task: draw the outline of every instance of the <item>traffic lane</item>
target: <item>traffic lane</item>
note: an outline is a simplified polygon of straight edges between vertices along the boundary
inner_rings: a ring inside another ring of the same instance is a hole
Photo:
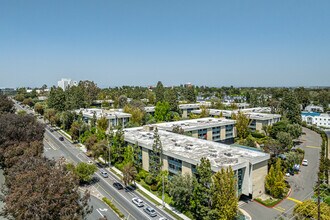
[[[129,213],[129,214],[134,216],[137,219],[150,219],[148,215],[141,209],[140,209],[133,204],[130,199],[126,198],[120,193],[108,182],[107,182],[98,172],[94,174],[101,180],[96,184],[102,185],[101,186],[104,190],[104,191],[108,192],[107,194],[114,198],[117,203],[120,204],[119,208],[129,207],[129,209],[121,210],[125,213]],[[70,146],[65,140],[63,144],[62,142],[64,141],[59,141],[56,136],[48,131],[46,131],[46,135],[57,144],[58,147],[65,152],[65,156],[68,157],[76,163],[83,162],[87,162],[87,157],[83,159],[84,158],[80,158],[76,155],[81,155],[81,152],[74,147]],[[55,136],[51,138],[47,135],[52,135]],[[67,146],[62,146],[64,145],[69,145]],[[69,146],[70,150],[67,148]],[[132,210],[134,210],[133,214]]]
[[[112,210],[109,206],[108,206],[102,201],[91,195],[89,204],[93,207],[93,209],[92,213],[87,216],[87,219],[90,220],[95,220],[100,218],[104,216],[108,217],[106,218],[108,219],[120,220],[120,219]]]
[[[142,195],[141,195],[134,191],[130,192],[125,192],[125,190],[122,190],[124,195],[127,198],[131,200],[132,198],[137,197],[138,197],[144,201],[145,205],[145,207],[148,206],[153,208],[157,212],[157,216],[158,218],[162,217],[166,217],[168,219],[172,219],[172,217],[168,215],[168,214],[164,212],[154,204],[152,203]],[[112,178],[110,180],[114,182],[119,182],[123,185],[124,185],[120,179],[115,175],[111,173],[110,174],[109,176]]]
[[[282,213],[277,210],[263,206],[260,204],[256,202],[250,202],[246,204],[245,204],[240,207],[241,208],[247,212],[248,212],[252,219],[255,220],[261,220],[274,219],[280,216]]]
[[[58,138],[62,135],[59,135],[56,131],[51,134],[55,136],[54,140],[59,144],[61,144],[65,145],[65,150],[71,149],[67,152],[73,152],[75,153],[71,153],[71,157],[76,157],[79,159],[74,161],[77,163],[81,161],[86,162],[87,162],[92,159],[87,157],[84,153],[72,144],[65,139],[65,141],[59,141]],[[155,205],[151,203],[144,197],[132,192],[128,193],[124,192],[117,192],[121,195],[127,198],[127,200],[131,202],[131,198],[138,197],[144,200],[145,204],[145,206],[148,206],[154,208],[158,215],[158,217],[165,217],[172,220],[171,216],[170,216],[165,213]],[[120,181],[117,176],[113,175],[110,173],[109,175],[111,178],[104,179],[99,173],[97,173],[98,177],[99,177],[104,180],[102,181],[108,182],[109,186],[115,190],[116,192],[117,190],[111,185],[116,181]],[[145,217],[151,218],[144,212]],[[49,130],[47,134],[50,134]]]

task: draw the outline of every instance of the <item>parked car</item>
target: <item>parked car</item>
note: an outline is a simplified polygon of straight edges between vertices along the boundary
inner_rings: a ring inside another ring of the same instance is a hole
[[[122,184],[118,182],[114,182],[113,185],[117,190],[119,190],[123,189],[123,185]]]
[[[135,197],[132,199],[132,201],[135,205],[139,207],[143,207],[144,205],[144,204],[143,200],[139,199],[141,198]]]
[[[286,177],[290,177],[290,173],[288,171],[285,175]]]
[[[60,141],[64,141],[64,137],[62,136],[60,136],[59,139]]]
[[[308,160],[306,159],[305,158],[302,162],[303,167],[304,166],[308,166]]]
[[[157,216],[157,215],[156,211],[152,208],[151,207],[148,207],[144,208],[144,210],[149,216],[153,217]]]
[[[108,178],[108,174],[104,169],[100,169],[100,173],[104,178]]]

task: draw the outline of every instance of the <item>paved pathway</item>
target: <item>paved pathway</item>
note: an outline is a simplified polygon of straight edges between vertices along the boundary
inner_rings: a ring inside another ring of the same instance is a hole
[[[250,203],[241,205],[241,208],[248,212],[254,220],[264,220],[277,219],[281,217],[290,219],[294,206],[298,203],[309,198],[313,195],[313,187],[315,186],[317,178],[317,173],[319,165],[320,147],[322,142],[321,138],[318,133],[317,133],[303,127],[304,134],[300,139],[302,143],[298,147],[305,150],[305,159],[307,159],[309,163],[308,166],[302,166],[299,174],[287,178],[287,181],[291,184],[292,191],[288,198],[284,200],[279,204],[273,208],[268,208],[263,206],[256,202],[250,202]]]

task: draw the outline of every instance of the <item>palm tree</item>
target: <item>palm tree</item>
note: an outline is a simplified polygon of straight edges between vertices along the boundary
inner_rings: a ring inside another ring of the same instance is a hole
[[[125,185],[127,185],[133,181],[135,181],[135,178],[137,174],[137,170],[136,169],[133,165],[132,163],[127,163],[123,168],[123,180]]]

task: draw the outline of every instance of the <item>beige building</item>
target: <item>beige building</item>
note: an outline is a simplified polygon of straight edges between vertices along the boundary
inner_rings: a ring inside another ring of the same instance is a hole
[[[207,118],[193,119],[180,121],[170,122],[155,124],[158,128],[164,130],[173,132],[173,129],[179,129],[183,131],[185,135],[207,140],[224,143],[230,143],[228,144],[234,143],[234,139],[237,135],[235,125],[236,121],[234,120],[222,118],[215,118],[209,117],[211,118]]]
[[[188,118],[190,114],[193,110],[199,110],[201,106],[210,107],[211,105],[211,103],[209,102],[199,102],[201,103],[185,104],[181,104],[180,103],[179,108],[182,112],[182,118]]]
[[[237,180],[237,192],[239,196],[243,194],[254,198],[259,196],[264,193],[264,179],[267,174],[269,154],[258,151],[231,146],[224,144],[195,138],[170,132],[163,130],[159,130],[158,132],[163,148],[163,153],[162,157],[163,163],[163,170],[168,170],[170,175],[174,175],[187,173],[191,175],[196,172],[196,165],[200,163],[201,158],[209,158],[212,170],[216,172],[223,168],[233,167]],[[144,127],[132,128],[124,130],[124,137],[126,142],[133,145],[137,144],[141,149],[141,157],[143,169],[149,171],[149,161],[150,155],[154,141],[154,137],[153,126],[146,126]]]
[[[221,117],[221,116],[228,119],[232,117],[233,114],[238,114],[236,113],[241,112],[245,114],[250,120],[249,128],[253,131],[263,132],[262,128],[264,124],[265,125],[272,125],[275,123],[280,121],[281,117],[282,116],[278,114],[262,113],[263,111],[267,111],[270,109],[266,108],[268,107],[264,108],[258,107],[260,108],[252,108],[248,109],[236,110],[230,111],[232,110],[227,110],[209,109],[209,115],[212,117]],[[196,114],[200,114],[202,110],[193,110],[192,113]]]

